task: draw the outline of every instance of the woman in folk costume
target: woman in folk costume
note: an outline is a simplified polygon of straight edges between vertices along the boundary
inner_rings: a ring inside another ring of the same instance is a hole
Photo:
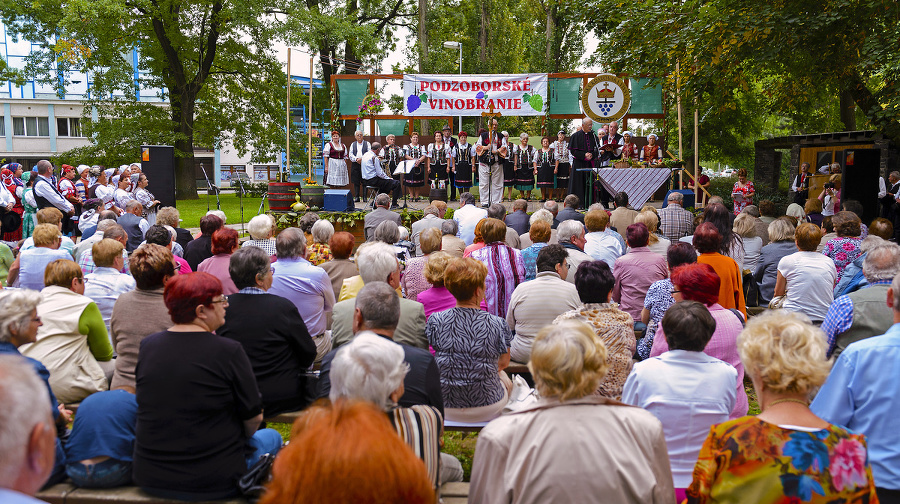
[[[394,173],[398,166],[405,158],[405,154],[402,148],[401,148],[395,144],[395,135],[389,134],[386,138],[387,143],[384,147],[382,153],[384,169],[387,174],[399,182],[403,176],[403,174],[396,174]]]
[[[641,149],[639,160],[643,162],[648,163],[652,166],[658,165],[663,158],[663,153],[661,148],[656,143],[658,138],[656,134],[651,133],[647,137],[649,143]]]
[[[555,156],[555,151],[550,146],[550,137],[543,137],[541,141],[542,147],[536,153],[534,165],[537,178],[537,184],[540,189],[542,201],[543,202],[552,197],[555,185],[555,180],[559,165],[559,161]]]
[[[37,204],[34,197],[33,186],[37,172],[24,172],[21,178],[25,184],[22,193],[23,214],[21,230],[22,232],[22,238],[26,239],[32,236],[34,230],[36,225],[36,220]]]
[[[622,160],[626,161],[630,161],[632,160],[637,161],[639,158],[639,149],[635,143],[633,143],[633,134],[629,131],[625,131],[623,134],[623,141],[624,143],[622,149]]]
[[[413,130],[410,135],[410,144],[407,144],[404,148],[406,160],[410,160],[414,162],[414,167],[405,177],[405,184],[413,197],[413,201],[418,201],[422,194],[422,187],[425,186],[425,169],[427,166],[427,152],[424,146],[419,144],[419,134]]]
[[[349,174],[346,160],[347,148],[342,144],[339,132],[333,131],[331,134],[332,141],[327,143],[323,150],[323,156],[325,163],[325,168],[324,173],[326,178],[325,184],[332,187],[345,187],[349,185]]]
[[[82,200],[77,196],[77,192],[75,186],[75,180],[77,176],[74,166],[65,164],[61,166],[62,172],[57,185],[61,196],[74,205],[75,216],[80,216]],[[76,228],[77,230],[76,222],[69,218],[63,218],[63,224],[62,231],[64,235],[71,235]]]
[[[449,170],[452,169],[452,152],[449,144],[444,142],[442,131],[436,131],[434,135],[435,141],[428,146],[428,178],[437,188],[442,180],[446,186],[449,175]]]
[[[536,155],[534,147],[528,144],[529,135],[524,132],[520,134],[520,145],[515,146],[514,152],[516,180],[516,188],[522,192],[522,196],[527,200],[530,200],[530,196],[535,184],[535,173],[534,162]]]
[[[456,147],[458,151],[455,166],[454,164],[455,182],[456,187],[462,189],[468,189],[472,187],[473,183],[473,164],[472,145],[468,143],[468,135],[466,131],[459,132],[459,142]]]
[[[507,153],[505,154],[501,153],[500,160],[503,170],[503,186],[508,192],[508,198],[511,202],[513,199],[513,189],[516,184],[515,161],[515,155],[514,151],[515,147],[509,140],[509,133],[506,131],[502,131],[503,143],[507,148]]]
[[[551,193],[553,199],[562,200],[568,191],[568,186],[571,169],[571,165],[569,149],[569,144],[564,131],[559,131],[557,135],[557,140],[549,145],[554,152],[554,157],[558,162],[555,172],[556,180],[555,188]]]
[[[24,213],[24,207],[22,202],[22,198],[24,190],[24,184],[21,178],[23,174],[22,166],[18,163],[11,163],[4,166],[0,172],[0,178],[2,178],[2,183],[15,199],[15,204],[12,210],[22,217]],[[3,241],[17,241],[22,238],[22,225],[17,230],[3,233]]]

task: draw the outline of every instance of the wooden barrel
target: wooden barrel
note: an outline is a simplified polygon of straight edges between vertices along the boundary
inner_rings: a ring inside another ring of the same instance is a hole
[[[297,193],[302,187],[302,183],[284,182],[270,182],[268,186],[268,195],[270,211],[279,212],[286,212],[291,211],[291,205],[296,202],[295,197]]]
[[[325,186],[306,186],[301,189],[301,200],[310,207],[316,207],[320,209],[324,207]]]
[[[447,188],[431,188],[430,191],[430,200],[432,201],[437,200],[447,202],[448,200]]]

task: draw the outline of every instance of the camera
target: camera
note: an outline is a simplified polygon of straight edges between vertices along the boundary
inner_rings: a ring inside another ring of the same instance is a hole
[[[835,188],[835,184],[830,182],[829,183],[825,183],[823,187],[825,188],[823,189],[833,189]]]

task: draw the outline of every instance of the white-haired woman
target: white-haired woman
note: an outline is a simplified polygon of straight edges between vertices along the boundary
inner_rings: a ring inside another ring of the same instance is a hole
[[[264,214],[253,217],[249,222],[247,227],[250,234],[251,239],[242,243],[241,247],[255,246],[264,250],[268,255],[273,256],[276,254],[275,240],[273,237],[275,228],[275,221],[270,215]]]
[[[784,257],[799,251],[795,242],[795,228],[790,219],[778,218],[768,225],[768,232],[770,243],[761,248],[756,270],[754,274],[754,279],[758,286],[759,292],[759,302],[761,306],[767,306],[774,296],[774,291],[777,278],[777,269],[779,261]]]
[[[759,415],[742,417],[713,426],[700,452],[687,495],[688,503],[724,502],[746,502],[749,495],[760,504],[781,502],[877,502],[876,490],[868,460],[865,437],[824,421],[809,410],[809,394],[824,382],[831,368],[831,361],[825,359],[827,344],[822,331],[814,327],[805,316],[778,309],[752,318],[737,340],[738,352],[757,393],[761,411]]]
[[[662,425],[652,414],[643,409],[623,407],[614,401],[594,394],[608,369],[606,348],[586,323],[568,320],[543,328],[534,341],[529,366],[541,399],[532,406],[492,421],[480,433],[473,462],[470,497],[473,502],[569,502],[587,495],[602,496],[604,501],[627,503],[674,503],[675,494]]]
[[[410,258],[409,250],[398,243],[400,240],[400,235],[399,226],[395,223],[391,221],[384,221],[376,227],[374,234],[375,241],[386,243],[393,246],[398,259],[401,264],[401,269],[405,268],[405,265],[409,262]]]
[[[550,236],[548,240],[546,240],[548,244],[554,244],[559,243],[557,229],[552,228],[554,218],[552,212],[542,208],[532,214],[529,219],[529,226],[533,225],[536,221],[541,220],[548,223],[551,227]],[[522,250],[534,244],[534,240],[532,240],[529,232],[520,236],[520,247]]]
[[[757,235],[754,216],[742,212],[735,218],[733,226],[733,232],[741,237],[744,248],[743,270],[755,271],[758,265],[763,242],[762,238]]]
[[[369,331],[364,331],[354,337],[352,341],[339,349],[331,365],[330,376],[331,385],[329,396],[332,402],[347,399],[363,400],[374,404],[385,411],[400,436],[425,464],[430,479],[436,490],[444,481],[443,473],[456,473],[452,480],[461,481],[462,472],[459,461],[450,455],[440,453],[441,439],[443,432],[443,419],[439,410],[433,406],[421,404],[406,408],[397,406],[398,401],[404,392],[404,379],[410,367],[404,360],[404,350],[399,344]],[[441,464],[447,465],[449,470],[442,471]]]
[[[328,220],[320,219],[313,224],[311,232],[313,240],[313,243],[309,245],[307,260],[316,267],[323,263],[332,260],[333,256],[330,249],[329,242],[335,231],[333,225]]]

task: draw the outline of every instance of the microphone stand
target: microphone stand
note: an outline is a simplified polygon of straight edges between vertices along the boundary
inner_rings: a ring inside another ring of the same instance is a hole
[[[217,187],[214,188],[211,184],[202,162],[201,161],[200,166],[207,184],[207,211],[209,212],[210,208],[209,199],[209,191],[210,189],[214,190],[216,194],[217,206],[217,210],[221,210],[221,206],[219,196],[219,191]]]
[[[244,211],[242,198],[244,191],[242,180],[240,177],[237,179],[239,186],[239,201],[241,217],[242,231],[242,235],[245,231],[244,224]]]

